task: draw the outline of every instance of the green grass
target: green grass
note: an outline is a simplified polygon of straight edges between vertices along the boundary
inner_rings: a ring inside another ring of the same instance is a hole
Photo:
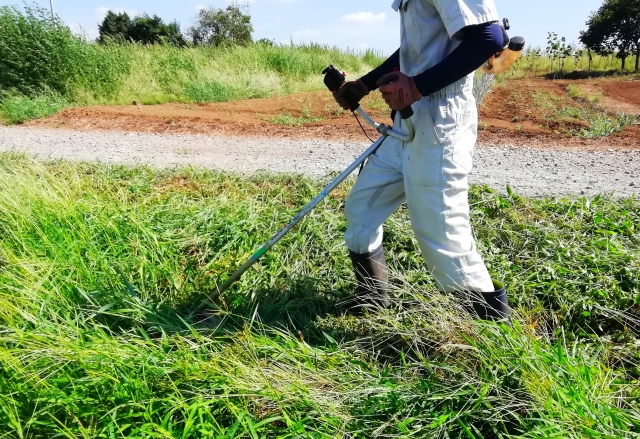
[[[90,44],[73,35],[69,28],[62,23],[51,20],[49,11],[36,6],[21,8],[0,6],[0,85],[0,89],[26,100],[31,99],[38,100],[42,90],[46,89],[62,97],[66,103],[79,105],[102,104],[129,104],[136,100],[153,104],[169,102],[219,102],[280,95],[323,88],[321,72],[330,62],[354,75],[361,74],[382,63],[382,58],[372,51],[357,53],[314,44],[295,46],[272,46],[257,44],[246,47],[204,47],[179,49],[171,46],[145,46],[137,44],[113,45]],[[10,120],[31,118],[31,113],[26,112],[16,117],[5,117]],[[9,111],[3,99],[0,103],[0,112],[5,114]]]
[[[605,56],[593,55],[590,63],[588,53],[575,54],[566,58],[560,62],[545,55],[544,50],[529,47],[525,49],[522,56],[517,62],[505,75],[508,77],[545,76],[549,78],[562,78],[572,74],[581,77],[597,77],[602,75],[607,76],[621,75],[625,74],[630,75],[635,73],[633,69],[634,67],[632,62],[627,62],[627,66],[626,70],[621,70],[621,60],[616,58],[615,54]]]
[[[305,103],[300,110],[300,116],[293,116],[288,112],[284,112],[274,117],[270,118],[264,118],[265,121],[275,124],[288,126],[291,127],[296,126],[301,126],[306,124],[320,122],[324,120],[324,117],[320,116],[313,116],[311,108]]]
[[[592,139],[606,137],[622,131],[630,125],[637,123],[638,119],[637,115],[631,115],[620,113],[614,113],[608,110],[600,104],[601,96],[589,94],[584,92],[574,85],[568,85],[567,90],[567,95],[554,95],[543,91],[529,92],[527,96],[516,91],[510,95],[513,100],[507,104],[516,105],[520,101],[530,99],[541,113],[541,118],[547,127],[559,133],[564,133],[570,136]]]
[[[330,196],[211,308],[213,327],[198,325],[195,311],[209,293],[322,188],[321,182],[295,176],[258,175],[250,178],[189,168],[170,171],[65,162],[39,163],[15,154],[0,154],[0,357],[0,438],[92,437],[171,438],[351,437],[550,438],[632,438],[640,433],[638,329],[640,324],[640,204],[637,199],[605,197],[531,200],[514,195],[502,196],[485,187],[472,188],[472,218],[480,249],[493,276],[507,281],[516,315],[514,329],[471,321],[452,298],[437,293],[413,239],[406,211],[401,209],[387,223],[385,239],[393,281],[394,309],[360,318],[336,314],[334,304],[354,290],[342,237],[346,226],[342,210],[347,187]]]
[[[602,93],[595,94],[591,94],[583,91],[579,86],[573,84],[567,85],[567,94],[573,99],[590,104],[599,104],[602,100]]]
[[[580,137],[587,138],[597,138],[606,137],[619,132],[623,131],[626,127],[635,123],[639,120],[637,115],[629,115],[620,113],[614,117],[603,114],[588,115],[589,129],[582,129],[576,134]]]
[[[28,97],[23,95],[10,93],[1,98],[0,111],[0,118],[5,120],[8,124],[19,124],[32,119],[44,118],[70,106],[69,102],[55,92],[44,92]]]
[[[318,117],[302,116],[296,117],[291,115],[287,113],[283,113],[274,117],[264,119],[267,121],[274,124],[289,126],[291,127],[296,126],[301,126],[306,124],[320,122],[325,119],[322,117]]]

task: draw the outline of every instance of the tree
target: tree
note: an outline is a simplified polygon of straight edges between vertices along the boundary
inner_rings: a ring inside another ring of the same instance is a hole
[[[587,30],[582,32],[579,38],[582,44],[589,50],[604,56],[614,53],[621,59],[623,69],[625,69],[627,57],[632,54],[636,54],[636,62],[635,69],[638,70],[640,61],[640,0],[605,0],[602,6],[596,11],[591,14],[587,23]]]
[[[144,44],[154,44],[158,43],[171,44],[182,48],[186,43],[177,22],[166,24],[156,15],[151,17],[145,14],[132,19],[125,13],[119,13],[117,14],[109,10],[103,21],[99,26],[100,35],[97,42],[104,44],[108,41],[113,41],[119,43],[123,43],[129,41],[138,42]]]
[[[557,33],[553,32],[548,32],[547,46],[545,51],[552,61],[552,69],[554,60],[558,60],[558,69],[563,71],[564,67],[564,60],[568,57],[572,56],[574,52],[574,48],[570,44],[566,44],[566,37],[558,37]]]
[[[234,6],[229,6],[224,10],[212,7],[201,9],[195,19],[195,24],[186,32],[194,45],[209,45],[218,46],[227,44],[236,45],[247,45],[252,43],[252,37],[253,27],[251,23],[251,17],[242,13],[238,7]]]
[[[179,24],[175,21],[166,25],[159,16],[155,15],[151,17],[145,14],[133,19],[128,35],[131,40],[145,44],[167,43],[179,47],[183,47],[186,43],[180,31]]]
[[[119,13],[117,14],[110,10],[109,9],[103,21],[99,26],[99,35],[98,42],[104,44],[109,40],[122,43],[128,39],[129,33],[129,29],[131,26],[131,20],[127,13]]]

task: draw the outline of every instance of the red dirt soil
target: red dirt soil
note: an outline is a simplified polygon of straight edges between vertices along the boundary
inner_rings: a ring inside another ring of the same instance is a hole
[[[320,91],[273,98],[210,104],[182,104],[78,107],[68,109],[46,119],[33,121],[27,125],[82,130],[117,130],[162,133],[182,133],[216,135],[273,137],[301,139],[310,138],[340,141],[361,141],[366,140],[350,113],[338,113],[336,104],[327,92]],[[535,79],[509,80],[503,85],[496,86],[483,103],[480,110],[479,144],[524,145],[543,148],[620,149],[640,150],[640,126],[636,124],[626,127],[622,132],[600,139],[584,139],[569,134],[588,127],[587,123],[578,117],[562,116],[567,108],[588,108],[613,115],[620,113],[640,115],[640,81],[625,79],[549,80]],[[369,114],[378,120],[388,122],[388,111],[376,93],[362,101]],[[597,104],[589,104],[569,96],[567,88],[572,83],[583,93],[600,96]],[[377,138],[377,133],[369,128],[369,135]]]

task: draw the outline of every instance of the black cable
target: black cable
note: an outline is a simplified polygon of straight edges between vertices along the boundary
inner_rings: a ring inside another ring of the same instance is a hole
[[[357,114],[358,113],[353,113],[361,129],[367,138],[373,143],[375,142],[368,134],[364,128]]]
[[[361,129],[367,138],[373,143],[375,142],[368,134],[364,128],[357,114],[358,113],[353,112],[354,115]],[[363,162],[360,166],[359,172],[358,174],[359,176],[363,169],[364,168],[365,162]]]

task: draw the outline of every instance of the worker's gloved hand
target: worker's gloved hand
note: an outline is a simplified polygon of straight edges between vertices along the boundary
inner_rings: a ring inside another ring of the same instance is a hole
[[[387,104],[393,110],[399,111],[411,105],[423,97],[414,82],[413,78],[399,72],[394,72],[385,75],[378,79],[377,84],[384,100]]]
[[[358,79],[359,80],[344,82],[338,91],[334,93],[334,97],[338,104],[345,110],[349,110],[350,108],[345,98],[345,95],[348,91],[356,100],[358,102],[367,95],[369,94],[369,90],[362,80]]]

